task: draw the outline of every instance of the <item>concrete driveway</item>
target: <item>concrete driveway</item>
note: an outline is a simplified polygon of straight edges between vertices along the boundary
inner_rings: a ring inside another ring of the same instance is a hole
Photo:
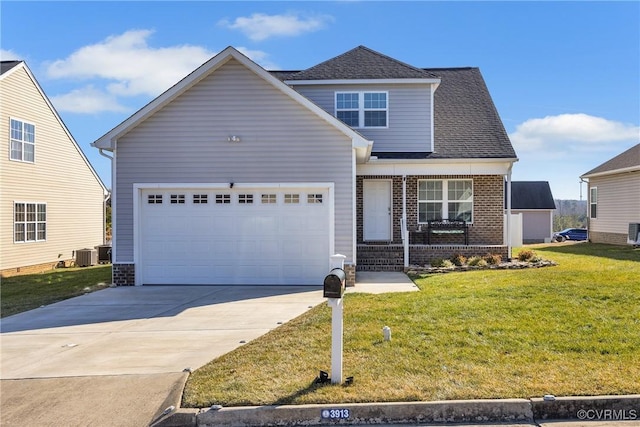
[[[188,368],[194,370],[214,359],[264,334],[325,301],[320,287],[300,286],[157,286],[110,288],[2,319],[0,323],[0,426],[145,426],[160,418],[165,408],[178,407],[188,374],[182,371]],[[357,286],[347,292],[381,293],[418,291],[417,287],[402,273],[363,273],[359,277]]]
[[[319,287],[299,286],[159,286],[110,288],[2,319],[0,342],[1,425],[136,426],[147,425],[168,407],[179,403],[183,386],[187,376],[182,370],[189,368],[193,370],[296,317],[325,300]]]
[[[319,287],[241,286],[158,286],[154,287],[127,287],[111,288],[64,301],[3,319],[1,325],[1,352],[0,373],[1,379],[12,379],[181,372],[186,368],[196,369],[211,360],[257,337],[298,316],[324,300]]]

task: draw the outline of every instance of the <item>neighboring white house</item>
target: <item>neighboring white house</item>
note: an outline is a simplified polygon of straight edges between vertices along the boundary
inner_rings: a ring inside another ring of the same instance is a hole
[[[512,184],[512,213],[515,215],[522,214],[522,239],[523,243],[538,243],[551,241],[553,230],[553,214],[556,207],[548,181],[514,181]]]
[[[589,241],[598,243],[626,244],[630,223],[640,223],[640,143],[582,175],[581,179],[588,181],[588,195]]]
[[[419,69],[361,46],[304,71],[267,71],[230,46],[92,144],[96,148],[113,152],[113,280],[117,285],[172,284],[321,284],[330,266],[330,254],[344,254],[348,284],[354,284],[356,270],[402,270],[404,266],[454,254],[509,253],[503,237],[504,185],[517,158],[478,68]],[[424,234],[428,227],[441,220],[454,221],[455,233]]]
[[[2,61],[0,73],[0,91],[2,98],[0,105],[0,138],[5,148],[0,161],[0,272],[5,276],[18,273],[42,271],[51,268],[61,261],[72,261],[77,249],[91,248],[104,243],[104,203],[107,190],[51,104],[24,61]]]

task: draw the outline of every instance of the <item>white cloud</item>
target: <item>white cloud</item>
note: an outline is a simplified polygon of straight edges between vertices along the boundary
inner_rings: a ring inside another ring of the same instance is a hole
[[[116,36],[111,36],[101,42],[80,48],[65,59],[55,61],[47,67],[47,73],[50,78],[105,79],[112,82],[108,87],[109,92],[121,96],[151,95],[155,97],[212,57],[213,53],[202,47],[186,45],[158,48],[148,47],[147,40],[153,32],[149,30],[132,30]]]
[[[577,150],[599,150],[605,148],[611,143],[622,141],[638,141],[640,137],[640,127],[585,114],[564,114],[540,118],[530,119],[517,126],[515,132],[511,133],[509,136],[517,152],[526,152],[533,151],[547,156]]]
[[[102,111],[121,112],[127,109],[120,104],[119,98],[137,96],[155,97],[182,79],[216,54],[202,46],[182,45],[157,48],[149,46],[148,40],[154,31],[144,30],[131,30],[119,35],[110,36],[98,43],[81,47],[66,58],[54,61],[46,65],[47,76],[52,79],[63,79],[77,81],[87,81],[91,84],[66,94],[51,97],[52,101],[60,111],[94,114]],[[278,68],[269,59],[269,55],[263,51],[237,48],[253,60],[268,68]]]
[[[23,60],[22,56],[18,54],[11,50],[4,49],[0,49],[0,60],[6,61],[17,60]]]
[[[87,86],[83,88],[74,90],[66,94],[51,97],[51,101],[55,107],[57,111],[77,113],[92,114],[103,112],[125,112],[129,111],[126,107],[119,104],[115,96],[104,92],[92,86]]]
[[[276,15],[268,15],[260,13],[255,13],[248,17],[238,17],[232,22],[228,20],[221,20],[218,24],[229,29],[238,30],[254,41],[261,41],[276,36],[296,36],[305,33],[317,31],[325,27],[328,23],[332,22],[334,18],[329,15],[319,15],[303,17],[293,13]]]

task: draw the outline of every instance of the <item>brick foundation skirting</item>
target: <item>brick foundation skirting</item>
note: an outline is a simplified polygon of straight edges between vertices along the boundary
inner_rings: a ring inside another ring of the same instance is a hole
[[[589,240],[593,243],[599,243],[617,245],[626,245],[628,236],[627,234],[614,233],[602,232],[589,231]]]
[[[116,264],[114,263],[112,267],[112,281],[114,285],[119,286],[135,286],[135,264]]]
[[[65,267],[69,267],[73,265],[74,261],[73,258],[69,260],[62,260],[26,266],[11,268],[0,271],[0,277],[4,278],[9,277],[21,275],[42,273],[50,271],[54,269],[59,265]]]
[[[497,254],[501,256],[504,261],[508,256],[508,250],[507,246],[498,246],[494,245],[480,246],[435,245],[410,245],[409,252],[409,265],[423,265],[430,264],[433,259],[448,259],[457,254],[461,254],[468,258],[474,256],[483,256],[487,254]]]

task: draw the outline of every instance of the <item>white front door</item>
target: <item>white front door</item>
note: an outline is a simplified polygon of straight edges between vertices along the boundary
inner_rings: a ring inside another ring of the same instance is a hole
[[[392,240],[392,182],[389,180],[365,180],[363,182],[363,239],[366,241],[388,241]]]

